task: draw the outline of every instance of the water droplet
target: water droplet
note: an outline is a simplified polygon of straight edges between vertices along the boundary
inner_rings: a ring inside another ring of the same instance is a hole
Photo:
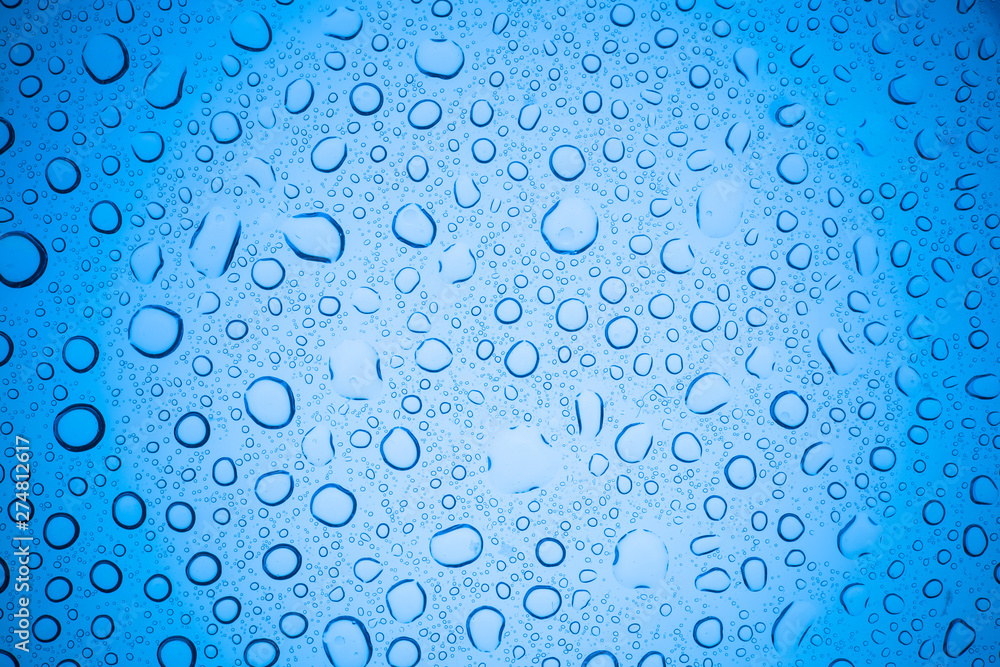
[[[30,286],[38,280],[44,273],[48,263],[48,254],[40,242],[32,235],[26,232],[15,231],[6,233],[0,236],[0,280],[5,286],[13,288],[22,288]]]
[[[87,72],[94,81],[100,84],[110,84],[121,78],[129,68],[129,54],[121,40],[117,37],[104,33],[97,33],[88,38],[82,52],[83,63]]]
[[[463,49],[453,41],[446,39],[428,39],[423,41],[417,46],[414,58],[416,66],[420,72],[428,76],[443,79],[451,79],[458,75],[465,61]]]
[[[265,376],[254,380],[246,390],[244,397],[244,403],[248,414],[255,423],[264,428],[271,429],[277,429],[282,428],[290,423],[294,415],[295,409],[295,403],[292,391],[288,384],[281,379],[269,376]]]
[[[635,529],[625,534],[615,545],[615,557],[612,568],[616,579],[621,585],[629,589],[641,589],[657,587],[666,577],[668,562],[667,548],[661,539],[651,531],[643,529]]]
[[[267,21],[259,12],[249,10],[238,13],[230,24],[230,37],[235,45],[247,51],[256,52],[265,51],[270,44],[272,37],[271,27]]]
[[[443,567],[458,568],[475,562],[481,554],[483,549],[483,540],[479,531],[470,525],[462,523],[436,532],[430,539],[430,552],[435,561]]]
[[[559,201],[546,212],[541,222],[541,233],[546,244],[555,252],[567,255],[574,255],[584,252],[595,242],[598,232],[598,220],[596,212],[586,201],[576,197],[568,197]]]
[[[505,616],[496,608],[489,606],[481,606],[472,611],[466,619],[466,630],[473,647],[482,652],[491,652],[497,649],[502,641],[506,620]]]

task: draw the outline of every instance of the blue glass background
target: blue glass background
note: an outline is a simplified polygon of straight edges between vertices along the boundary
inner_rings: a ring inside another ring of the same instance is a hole
[[[30,651],[15,648],[15,542],[4,552],[2,666],[372,664],[571,666],[995,664],[998,657],[998,351],[997,4],[980,0],[768,3],[696,0],[662,3],[393,1],[365,3],[3,0],[0,60],[0,330],[5,538],[32,535]],[[32,519],[24,530],[16,524],[14,436],[30,439]]]

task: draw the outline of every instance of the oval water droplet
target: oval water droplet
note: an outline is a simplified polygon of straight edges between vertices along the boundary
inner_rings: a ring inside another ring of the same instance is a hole
[[[415,63],[419,71],[428,76],[443,79],[451,79],[459,74],[464,63],[464,53],[461,47],[452,40],[444,39],[429,39],[420,43],[415,52]]]
[[[483,549],[483,538],[479,531],[470,525],[462,523],[436,532],[430,539],[430,552],[435,561],[444,567],[457,568],[473,563],[479,558]]]
[[[282,428],[290,423],[295,413],[295,403],[292,391],[286,382],[278,378],[270,376],[266,376],[254,380],[246,390],[244,396],[244,403],[247,413],[255,423],[264,428],[271,429],[277,429]]]

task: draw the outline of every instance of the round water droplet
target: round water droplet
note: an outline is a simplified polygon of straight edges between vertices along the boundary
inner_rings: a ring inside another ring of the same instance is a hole
[[[61,550],[69,547],[78,539],[80,532],[80,526],[72,515],[64,513],[56,513],[47,518],[43,528],[43,537],[47,545],[55,550]]]
[[[419,662],[421,657],[421,653],[419,645],[416,640],[408,637],[400,637],[393,640],[386,652],[386,661],[389,667],[415,667]],[[434,7],[443,2],[447,2],[447,0],[438,0]]]
[[[613,6],[610,15],[611,20],[616,26],[625,27],[631,25],[635,18],[635,12],[628,4],[620,3]]]
[[[793,185],[802,183],[808,177],[808,167],[804,158],[799,153],[789,153],[782,157],[779,162],[777,167],[779,176],[786,182]]]
[[[222,571],[222,565],[218,558],[213,554],[206,552],[197,552],[189,561],[186,568],[186,574],[189,580],[194,584],[198,586],[204,586],[213,584],[221,577]]]
[[[718,373],[705,373],[694,380],[689,386],[685,399],[686,406],[695,414],[709,414],[719,409],[732,399],[732,389],[728,381]]]
[[[132,492],[123,492],[115,498],[112,504],[112,516],[114,521],[121,527],[127,530],[131,530],[140,527],[145,520],[146,516],[146,507],[144,502],[139,496]]]
[[[476,127],[483,127],[489,124],[492,120],[494,116],[494,110],[492,105],[486,100],[478,100],[471,106],[470,119]]]
[[[131,147],[134,154],[141,162],[149,163],[157,161],[163,154],[164,148],[164,142],[162,136],[156,132],[150,131],[138,133],[131,138]]]
[[[433,100],[427,99],[419,102],[412,107],[408,115],[408,122],[414,129],[421,130],[429,129],[435,126],[440,120],[442,116],[442,110],[439,104]]]
[[[402,427],[395,427],[383,439],[380,446],[380,452],[384,461],[395,470],[403,471],[412,469],[418,463],[420,456],[420,446],[416,438],[409,429]]]
[[[28,287],[37,281],[44,273],[48,263],[48,254],[40,242],[32,235],[26,232],[15,231],[6,233],[0,236],[0,280],[6,287],[17,288]]]
[[[369,83],[362,83],[354,87],[350,94],[350,103],[355,112],[361,115],[366,116],[374,114],[382,107],[383,101],[383,95],[381,89],[374,85]]]
[[[339,260],[343,254],[345,246],[345,236],[342,227],[330,216],[321,212],[311,212],[294,216],[284,225],[284,237],[290,248],[300,259],[323,263],[331,263]]]
[[[804,399],[797,392],[788,390],[775,397],[771,404],[770,411],[771,418],[779,425],[787,429],[794,429],[803,425],[808,417],[808,407]]]
[[[58,413],[53,423],[54,436],[59,444],[70,452],[83,452],[94,448],[103,438],[105,431],[105,421],[103,416],[97,408],[88,404],[79,403],[68,406]]]
[[[624,349],[629,347],[635,342],[638,332],[638,328],[634,320],[628,316],[619,316],[610,321],[605,328],[605,337],[609,345],[615,349]]]
[[[647,424],[639,422],[628,425],[620,432],[615,441],[615,452],[625,463],[637,463],[645,459],[653,445],[653,431]]]
[[[561,593],[556,589],[550,586],[541,585],[530,588],[525,595],[523,603],[524,608],[532,617],[540,619],[545,619],[555,615],[560,610],[562,603]]]
[[[671,450],[674,456],[679,460],[686,463],[694,462],[700,459],[702,455],[702,445],[699,439],[693,434],[689,432],[682,432],[673,438]]]
[[[297,612],[289,612],[281,616],[279,623],[279,628],[284,636],[294,639],[302,636],[308,630],[308,621],[305,616]]]
[[[256,379],[247,389],[244,395],[244,402],[247,413],[256,424],[268,429],[278,429],[288,425],[294,416],[295,408],[294,396],[290,387],[283,380],[269,376]]]
[[[96,203],[91,210],[89,218],[91,226],[97,231],[106,234],[111,234],[116,232],[120,229],[122,221],[122,215],[117,206],[112,202],[107,200],[103,200]]]
[[[420,344],[415,353],[415,361],[420,368],[426,371],[436,373],[444,370],[451,365],[453,358],[453,353],[449,346],[441,340],[434,338],[426,340]]]
[[[346,525],[353,517],[358,506],[354,495],[342,486],[335,484],[327,484],[319,489],[314,493],[310,502],[310,510],[315,519],[326,526],[339,527]]]
[[[539,354],[537,348],[529,341],[522,340],[515,343],[509,350],[504,359],[504,365],[508,372],[515,377],[521,378],[526,377],[534,373],[538,366],[539,360]]]
[[[215,140],[221,144],[228,144],[234,142],[242,136],[242,127],[237,117],[232,112],[224,111],[215,115],[212,119],[210,125],[210,130]]]
[[[174,430],[175,439],[184,446],[190,448],[197,448],[202,446],[208,442],[211,430],[208,420],[201,414],[197,412],[188,412],[179,419],[175,425]]]
[[[299,114],[305,112],[313,101],[314,94],[314,90],[312,85],[309,80],[300,78],[293,81],[286,87],[285,96],[285,107],[288,112],[292,114]]]
[[[437,231],[435,221],[420,205],[411,203],[406,205],[399,209],[393,219],[392,228],[393,233],[397,239],[414,248],[426,248],[432,244],[436,236]]]
[[[751,270],[748,274],[748,281],[750,285],[756,289],[763,291],[770,290],[776,282],[776,276],[771,268],[764,266],[760,266]]]
[[[717,646],[722,642],[723,634],[723,628],[721,620],[715,617],[708,617],[700,620],[694,625],[693,635],[696,642],[703,648],[713,648]]]
[[[549,165],[551,170],[555,176],[564,181],[572,181],[582,175],[586,167],[586,163],[583,154],[577,147],[570,145],[562,145],[555,148],[550,154]]]
[[[703,301],[698,303],[692,308],[691,317],[692,326],[702,332],[710,332],[719,324],[721,316],[718,308],[714,303]]]
[[[660,255],[660,261],[662,266],[672,273],[680,275],[689,272],[694,266],[695,261],[693,251],[689,244],[681,239],[671,239],[663,244]]]
[[[587,202],[576,197],[569,197],[561,200],[546,212],[541,222],[541,232],[544,240],[551,250],[560,254],[575,255],[583,252],[595,242],[598,234],[598,215]]]
[[[198,654],[197,649],[191,640],[182,636],[174,636],[163,640],[158,647],[156,654],[160,667],[194,667]]]
[[[50,161],[45,170],[46,181],[54,192],[61,194],[69,193],[76,189],[79,185],[81,181],[81,173],[79,168],[75,162],[66,158],[59,157]]]
[[[262,558],[262,566],[266,574],[274,580],[284,580],[293,577],[301,567],[302,559],[299,551],[289,544],[278,544],[267,550]]]
[[[273,290],[281,284],[285,276],[285,271],[283,266],[278,260],[271,258],[265,258],[255,262],[251,270],[251,277],[256,286],[264,290]]]
[[[726,478],[730,485],[737,489],[743,490],[749,488],[753,485],[756,480],[756,466],[754,460],[742,454],[731,459],[727,464],[724,471]]]
[[[291,474],[285,471],[274,471],[260,476],[257,480],[254,488],[255,494],[260,502],[269,506],[276,506],[286,501],[291,495],[294,489],[294,480]]]
[[[675,307],[673,299],[669,296],[665,294],[658,294],[651,298],[648,305],[648,311],[655,319],[665,319],[669,317],[674,313]]]
[[[238,599],[228,596],[218,599],[213,606],[213,613],[215,617],[220,623],[227,624],[234,622],[240,615],[242,606]]]
[[[560,541],[554,538],[544,538],[537,543],[535,550],[535,555],[540,564],[545,567],[555,567],[559,565],[564,561],[566,554],[566,549]]]
[[[173,530],[179,532],[186,532],[191,529],[194,525],[196,517],[194,510],[191,506],[183,502],[175,502],[168,506],[166,513],[166,520],[169,527]]]
[[[580,300],[575,298],[566,300],[560,303],[556,312],[556,320],[559,327],[568,332],[580,331],[588,322],[588,313],[586,305]]]
[[[123,580],[123,575],[121,569],[114,563],[108,560],[100,560],[90,569],[90,582],[97,590],[103,593],[111,593],[115,591],[120,587]]]
[[[152,602],[162,602],[170,597],[172,590],[172,583],[167,577],[161,574],[153,574],[146,582],[144,586],[144,593]]]

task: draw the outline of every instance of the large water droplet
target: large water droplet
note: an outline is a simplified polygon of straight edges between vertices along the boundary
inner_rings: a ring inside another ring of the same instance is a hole
[[[373,648],[369,634],[361,621],[353,617],[347,616],[339,616],[331,621],[326,627],[322,636],[323,646],[327,657],[334,667],[366,667],[372,658]]]
[[[541,230],[544,241],[553,251],[561,254],[572,255],[582,253],[594,243],[598,234],[598,215],[587,202],[577,197],[567,197],[558,202],[546,212],[542,219]]]
[[[155,358],[162,358],[172,353],[179,346],[183,333],[183,323],[180,316],[175,312],[163,306],[144,306],[133,315],[129,327],[129,341],[133,348],[146,357]]]
[[[656,587],[665,579],[668,566],[668,555],[666,546],[658,536],[649,530],[635,529],[625,534],[615,545],[615,557],[612,570],[616,579],[622,586],[631,589],[651,589]]]
[[[109,84],[121,78],[129,68],[129,54],[121,40],[117,37],[106,33],[99,33],[91,36],[87,41],[82,52],[84,67],[93,80],[100,84]]]
[[[462,567],[476,561],[482,553],[483,547],[483,538],[479,531],[470,525],[462,523],[436,532],[430,539],[430,552],[435,561],[442,566],[452,568]]]
[[[464,54],[462,48],[452,40],[444,39],[429,39],[420,43],[415,52],[415,63],[419,71],[428,76],[443,79],[451,79],[458,75],[464,63]]]
[[[295,413],[295,403],[292,391],[288,384],[281,379],[269,376],[265,376],[254,380],[247,389],[244,395],[244,401],[247,413],[258,425],[268,429],[277,429],[282,428],[290,423]]]

